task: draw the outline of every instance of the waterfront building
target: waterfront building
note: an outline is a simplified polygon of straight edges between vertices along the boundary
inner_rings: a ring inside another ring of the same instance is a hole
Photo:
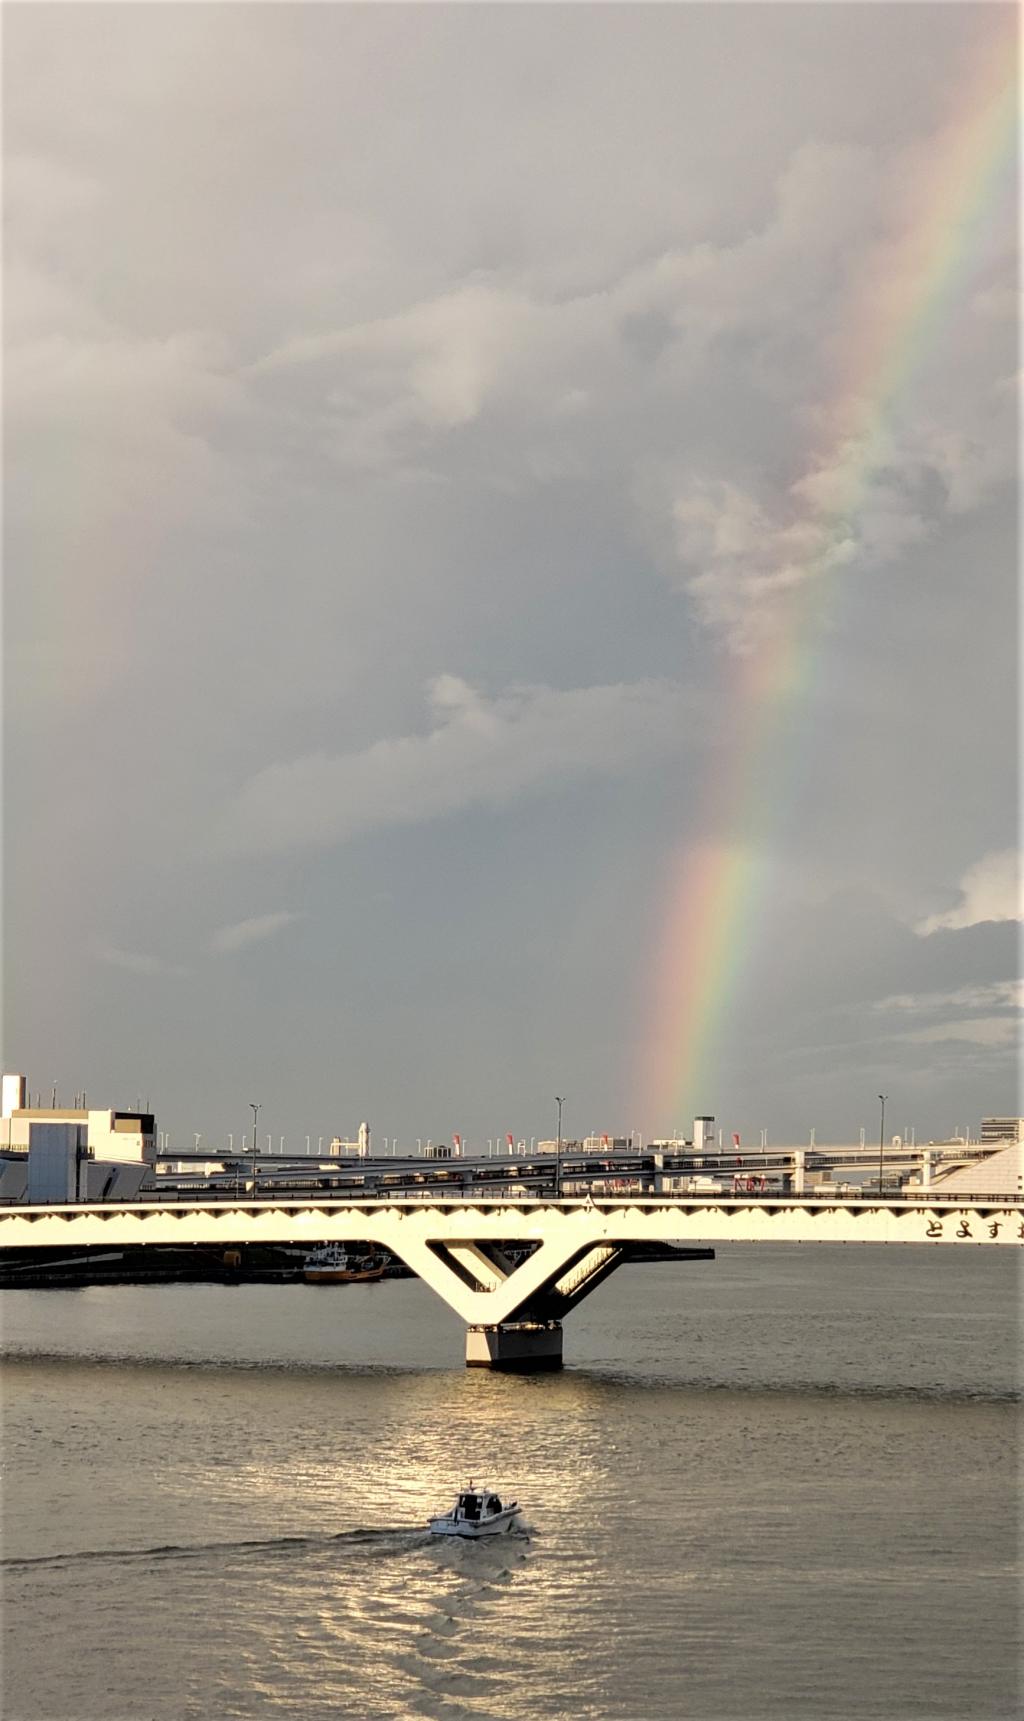
[[[1007,1141],[1019,1143],[1024,1143],[1024,1118],[1012,1117],[993,1117],[982,1118],[980,1140],[982,1145],[996,1145]]]
[[[7,1201],[57,1199],[127,1199],[137,1193],[156,1159],[155,1117],[149,1112],[99,1108],[26,1105],[26,1078],[19,1074],[5,1074],[2,1083],[2,1114],[0,1118],[0,1198]]]

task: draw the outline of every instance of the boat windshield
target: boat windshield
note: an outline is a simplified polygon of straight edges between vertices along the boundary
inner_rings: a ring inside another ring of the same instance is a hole
[[[474,1493],[467,1493],[460,1496],[459,1501],[459,1506],[467,1520],[477,1520],[480,1516],[480,1497]]]

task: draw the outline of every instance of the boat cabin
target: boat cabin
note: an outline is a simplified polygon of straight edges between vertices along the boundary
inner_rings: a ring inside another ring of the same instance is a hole
[[[458,1493],[454,1507],[447,1514],[430,1519],[429,1528],[433,1534],[474,1538],[510,1530],[520,1508],[515,1500],[506,1502],[491,1488],[478,1486],[471,1480],[469,1485]]]
[[[345,1246],[334,1243],[319,1245],[308,1254],[305,1263],[306,1267],[325,1267],[345,1269],[353,1264]]]
[[[471,1484],[469,1489],[459,1494],[456,1504],[454,1515],[455,1519],[467,1522],[477,1522],[502,1512],[504,1508],[501,1498],[489,1489],[484,1488],[477,1490]]]

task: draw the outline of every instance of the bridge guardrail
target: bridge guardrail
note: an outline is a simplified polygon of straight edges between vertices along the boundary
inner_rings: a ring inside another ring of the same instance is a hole
[[[888,1191],[842,1191],[819,1197],[812,1189],[799,1195],[788,1191],[682,1191],[596,1192],[588,1196],[565,1196],[539,1190],[525,1195],[492,1188],[457,1189],[448,1185],[434,1189],[346,1191],[321,1191],[317,1195],[280,1188],[255,1194],[230,1195],[221,1191],[192,1193],[186,1196],[166,1196],[152,1192],[85,1202],[33,1202],[0,1198],[0,1212],[37,1207],[68,1212],[107,1206],[150,1208],[223,1206],[230,1208],[259,1205],[324,1207],[329,1205],[384,1206],[398,1202],[445,1204],[572,1205],[619,1203],[625,1205],[658,1203],[704,1207],[728,1205],[764,1205],[806,1207],[810,1202],[830,1206],[903,1204],[935,1207],[1024,1206],[1024,1191],[936,1191],[930,1190]]]

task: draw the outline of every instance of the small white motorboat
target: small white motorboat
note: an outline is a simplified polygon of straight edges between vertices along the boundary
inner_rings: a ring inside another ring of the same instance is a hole
[[[511,1529],[520,1509],[515,1500],[505,1504],[497,1493],[488,1487],[477,1487],[471,1480],[467,1488],[458,1495],[455,1505],[449,1513],[428,1520],[431,1534],[475,1539],[484,1536],[502,1533]]]

